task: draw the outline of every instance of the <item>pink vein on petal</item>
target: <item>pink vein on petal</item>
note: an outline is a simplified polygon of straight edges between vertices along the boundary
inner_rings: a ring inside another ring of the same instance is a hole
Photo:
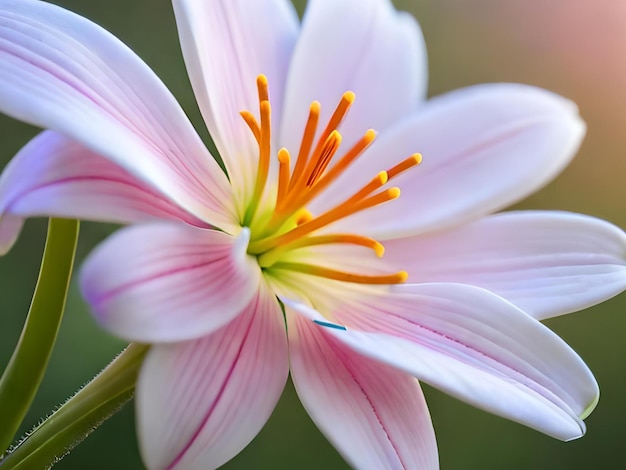
[[[0,50],[14,57],[19,60],[29,63],[42,71],[51,75],[86,98],[113,119],[125,127],[131,132],[142,140],[150,149],[163,157],[167,160],[172,161],[172,156],[164,153],[152,140],[153,139],[136,126],[132,120],[129,121],[126,117],[114,108],[112,109],[108,104],[108,100],[103,97],[99,94],[91,87],[84,87],[80,86],[80,79],[76,82],[75,75],[63,69],[59,71],[57,66],[47,58],[43,56],[38,56],[39,60],[36,62],[14,51],[2,46],[2,41],[0,41]],[[175,157],[174,160],[185,169],[188,171],[184,175],[179,166],[173,165],[169,169],[184,178],[188,177],[193,178],[200,188],[204,187],[201,181],[189,167],[184,159]],[[17,21],[21,22],[28,27],[35,28],[32,25],[22,20],[22,18],[18,16]],[[8,28],[18,34],[25,34],[14,28]],[[88,69],[81,66],[87,73],[91,73]],[[60,54],[63,52],[59,49],[54,49]],[[8,26],[0,24],[0,28]],[[64,35],[63,40],[69,39]],[[24,49],[20,46],[16,46],[19,49]],[[14,42],[8,43],[15,46]],[[29,40],[34,40],[30,36]],[[144,123],[150,126],[152,124]],[[47,47],[52,48],[48,44]]]
[[[249,335],[252,325],[254,316],[257,314],[256,308],[258,307],[259,300],[257,296],[257,299],[254,312],[250,319],[240,345],[233,361],[226,376],[214,401],[210,408],[207,411],[197,429],[180,452],[166,468],[166,470],[172,470],[182,459],[195,441],[210,418],[213,412],[219,403],[222,396],[236,367],[246,341]]]
[[[106,292],[97,298],[89,300],[93,306],[105,302],[110,298],[138,285],[175,274],[183,272],[190,271],[207,266],[220,261],[228,257],[228,254],[221,257],[209,260],[205,262],[199,263],[193,265],[175,268],[147,277],[129,282]]]
[[[554,404],[555,397],[558,401],[562,401],[558,396],[543,386],[538,389],[532,386],[535,382],[523,373],[514,367],[503,362],[486,353],[475,348],[457,339],[403,317],[394,314],[390,312],[385,313],[406,322],[433,335],[444,339],[454,343],[474,353],[483,357],[507,370],[511,371],[513,376],[518,376],[519,384],[542,396]],[[437,347],[437,342],[417,341],[422,345],[447,356],[451,355],[441,346]],[[471,367],[475,367],[477,365],[454,354],[455,359]],[[416,341],[416,338],[410,335],[403,335],[399,335],[410,341]],[[494,367],[494,371],[503,377],[508,377],[501,371]],[[542,372],[541,376],[546,376]]]
[[[179,220],[179,216],[183,214],[187,217],[183,220],[193,226],[201,228],[210,228],[210,225],[205,222],[198,219],[176,204],[163,196],[158,192],[140,185],[131,181],[126,181],[117,178],[102,176],[77,176],[73,177],[60,178],[49,182],[30,187],[12,196],[5,205],[4,210],[10,210],[11,206],[24,195],[42,189],[56,186],[65,183],[89,181],[99,181],[115,183],[143,191],[144,191],[154,198],[161,202],[165,202],[166,206],[173,205],[179,209],[180,213],[173,211],[171,207],[161,207],[151,201],[150,202],[151,207],[157,207],[165,213]]]
[[[346,360],[346,353],[328,340],[327,344],[336,355],[343,359],[342,362],[353,381],[359,388],[363,396],[368,403],[381,428],[399,460],[403,468],[408,468],[406,464],[403,461],[400,453],[396,445],[391,438],[374,404],[361,384],[354,374],[351,366],[349,360]]]

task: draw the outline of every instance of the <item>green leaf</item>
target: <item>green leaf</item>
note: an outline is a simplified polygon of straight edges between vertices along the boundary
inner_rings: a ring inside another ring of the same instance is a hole
[[[46,243],[39,276],[27,318],[16,348],[0,380],[0,451],[6,449],[11,443],[29,408],[43,378],[57,335],[63,315],[73,264],[78,234],[79,222],[74,220],[50,219]]]
[[[145,345],[132,344],[96,377],[38,426],[0,461],[0,470],[27,470],[48,468],[58,461],[107,419],[117,412],[133,395],[138,372],[149,346]]]

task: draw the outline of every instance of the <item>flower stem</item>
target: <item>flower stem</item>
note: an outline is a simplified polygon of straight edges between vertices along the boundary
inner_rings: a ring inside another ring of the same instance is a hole
[[[101,424],[121,409],[124,404],[132,398],[138,372],[149,346],[136,344],[131,344],[96,377],[38,426],[0,461],[0,469],[5,470],[25,470],[39,468],[48,468],[57,462]]]
[[[79,222],[74,220],[50,219],[46,243],[38,280],[24,327],[15,350],[0,380],[0,453],[10,445],[29,408],[42,380],[55,342],[63,314],[71,275],[78,235]]]

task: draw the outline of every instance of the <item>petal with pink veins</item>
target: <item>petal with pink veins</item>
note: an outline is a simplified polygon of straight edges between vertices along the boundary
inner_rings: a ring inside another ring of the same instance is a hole
[[[326,331],[340,341],[362,354],[393,366],[476,407],[526,425],[561,440],[571,440],[584,435],[585,426],[582,420],[596,405],[599,394],[597,384],[590,371],[578,355],[553,332],[508,302],[486,290],[467,285],[443,284],[411,285],[411,292],[381,294],[356,291],[359,295],[346,295],[344,304],[328,314],[331,322]],[[314,309],[282,298],[286,306],[322,326],[330,321]]]
[[[468,87],[430,100],[412,116],[380,135],[367,151],[308,208],[318,214],[346,199],[380,171],[389,169],[417,151],[423,155],[422,163],[389,182],[387,186],[398,186],[401,190],[400,198],[341,220],[333,226],[333,230],[369,235],[380,240],[396,238],[440,230],[474,220],[519,201],[551,181],[572,159],[584,135],[585,127],[574,104],[557,95],[531,86],[511,84],[493,84]]]
[[[356,94],[356,100],[340,129],[345,147],[351,145],[370,128],[381,131],[414,112],[425,98],[427,83],[426,48],[420,28],[412,16],[395,10],[391,2],[387,0],[309,0],[303,19],[302,32],[295,49],[287,81],[283,118],[279,142],[296,156],[311,102],[317,99],[321,104],[320,127],[325,125],[344,92],[351,91]]]
[[[328,333],[325,328],[294,312],[287,312],[292,379],[299,397],[314,422],[353,468],[418,469],[438,469],[437,446],[431,420],[425,400],[417,380],[393,368],[358,354]]]
[[[196,226],[208,225],[191,215],[145,183],[117,165],[80,144],[53,131],[44,131],[23,148],[11,161],[0,177],[0,239],[0,253],[6,253],[18,235],[21,224],[14,224],[15,220],[36,216],[47,216],[82,219],[118,223],[129,223],[157,219],[166,219],[183,221]]]
[[[268,78],[272,115],[273,128],[277,130],[282,112],[283,92],[289,63],[299,30],[298,16],[291,2],[286,0],[175,0],[173,4],[183,53],[192,84],[204,119],[223,160],[239,200],[246,201],[251,194],[246,194],[254,185],[258,163],[258,147],[250,130],[240,116],[241,111],[249,111],[258,116],[259,108],[256,84],[257,75],[263,74]]]
[[[245,228],[236,238],[222,232],[185,225],[164,222],[138,225],[122,229],[96,248],[84,263],[80,279],[83,294],[90,305],[98,322],[107,330],[128,340],[148,343],[179,341],[198,338],[211,332],[231,321],[248,303],[259,287],[260,271],[256,263],[245,254],[250,232]]]
[[[228,231],[236,228],[236,215],[226,176],[211,156],[175,99],[150,68],[119,40],[103,29],[83,17],[46,2],[31,0],[5,0],[0,3],[0,112],[37,126],[52,129],[73,139],[114,162],[154,187],[198,218]]]
[[[276,297],[263,285],[244,311],[229,324],[205,337],[187,342],[153,346],[145,360],[137,384],[137,422],[141,452],[147,467],[151,470],[171,469],[204,470],[218,467],[232,458],[250,442],[268,420],[281,394],[288,376],[288,353],[284,319]]]
[[[409,283],[438,282],[450,282],[477,285],[500,295],[537,319],[543,319],[587,308],[616,295],[626,289],[626,236],[621,229],[605,221],[580,214],[560,212],[519,211],[493,215],[457,229],[428,235],[385,241],[385,260],[409,272]]]

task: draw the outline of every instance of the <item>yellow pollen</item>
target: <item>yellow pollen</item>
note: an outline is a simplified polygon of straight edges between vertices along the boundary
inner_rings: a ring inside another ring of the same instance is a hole
[[[296,223],[298,226],[313,220],[313,214],[309,211],[305,209],[301,209],[297,214]]]
[[[371,128],[346,152],[331,164],[341,145],[342,136],[338,129],[355,99],[353,91],[344,93],[321,134],[316,138],[321,111],[320,103],[315,101],[310,105],[308,118],[303,133],[300,148],[292,170],[291,154],[283,147],[277,153],[278,167],[275,206],[271,212],[266,207],[256,215],[265,192],[269,175],[271,151],[271,111],[268,83],[265,76],[261,75],[257,79],[259,106],[259,119],[247,111],[240,112],[242,117],[252,132],[259,146],[259,162],[255,184],[241,224],[251,228],[252,237],[248,247],[248,253],[256,256],[260,266],[265,269],[290,270],[347,282],[374,284],[392,284],[405,282],[408,275],[404,271],[381,275],[370,275],[349,273],[325,267],[303,263],[293,262],[294,258],[285,258],[286,252],[307,247],[331,244],[351,244],[371,249],[379,259],[384,253],[384,246],[372,238],[353,234],[315,234],[318,230],[346,217],[398,198],[401,192],[398,187],[384,188],[388,181],[417,165],[421,162],[421,156],[415,153],[386,171],[381,171],[370,181],[346,200],[317,216],[310,213],[305,207],[340,176],[374,141],[376,134]]]

